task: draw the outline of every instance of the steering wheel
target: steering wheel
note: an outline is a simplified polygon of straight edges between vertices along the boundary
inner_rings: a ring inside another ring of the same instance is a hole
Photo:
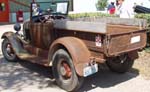
[[[51,16],[49,15],[40,15],[38,18],[41,23],[45,23],[46,21],[50,19]]]
[[[62,13],[53,13],[52,9],[47,9],[47,11],[45,11],[45,13],[41,15],[42,14],[37,15],[40,16],[38,18],[41,23],[45,23],[47,21],[51,18],[55,20],[56,19],[65,19],[66,17],[67,16],[60,14]]]
[[[39,16],[39,21],[43,23],[50,19],[51,17],[51,15],[52,9],[48,8],[43,15],[40,15],[39,13],[40,18]]]
[[[63,19],[67,18],[63,15],[54,15],[56,14],[52,15],[52,18],[55,19]]]

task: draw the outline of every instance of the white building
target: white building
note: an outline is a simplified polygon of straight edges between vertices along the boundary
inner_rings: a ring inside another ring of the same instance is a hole
[[[92,12],[97,11],[96,6],[96,4],[98,0],[73,0],[73,12]]]

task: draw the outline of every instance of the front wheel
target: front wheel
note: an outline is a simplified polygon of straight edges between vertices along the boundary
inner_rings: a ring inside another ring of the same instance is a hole
[[[2,52],[4,56],[5,59],[9,61],[12,61],[13,62],[18,60],[18,58],[14,51],[12,46],[8,39],[6,38],[5,38],[2,43]]]
[[[53,74],[56,80],[56,83],[63,89],[67,91],[77,91],[80,87],[83,81],[83,77],[78,76],[76,73],[72,60],[70,56],[67,52],[68,51],[62,50],[64,49],[60,49],[56,51],[53,57],[53,67],[52,65]]]
[[[128,55],[129,54],[126,54],[112,58],[110,58],[110,59],[106,61],[107,66],[108,64],[109,69],[115,72],[120,73],[124,73],[128,71],[132,66],[134,62],[135,61],[131,59]]]

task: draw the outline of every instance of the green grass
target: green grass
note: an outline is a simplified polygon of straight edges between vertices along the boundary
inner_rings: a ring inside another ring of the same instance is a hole
[[[69,18],[73,19],[78,18],[91,17],[118,17],[116,15],[112,15],[103,13],[95,12],[97,13],[81,13],[73,14],[69,14]]]

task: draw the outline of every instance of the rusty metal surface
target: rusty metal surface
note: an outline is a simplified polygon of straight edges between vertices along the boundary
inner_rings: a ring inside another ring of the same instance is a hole
[[[26,24],[28,29],[29,26],[30,41],[30,44],[22,46],[22,50],[23,49],[28,51],[28,53],[23,53],[21,57],[22,58],[29,60],[35,63],[41,64],[46,66],[50,65],[50,61],[52,61],[52,57],[55,51],[60,48],[65,48],[69,53],[73,60],[74,65],[77,73],[81,76],[83,75],[83,69],[87,63],[88,63],[94,60],[95,61],[99,63],[104,63],[108,56],[109,57],[113,57],[120,54],[124,53],[128,53],[132,51],[135,51],[139,49],[144,47],[146,44],[146,31],[141,29],[143,28],[138,26],[112,25],[108,24],[107,27],[107,33],[97,33],[90,31],[75,30],[63,29],[55,29],[53,28],[54,24],[52,22],[46,23],[32,23],[31,21],[31,24]],[[141,41],[136,43],[131,43],[131,38],[135,36],[140,36]],[[98,37],[101,44],[102,45],[97,45],[96,42],[97,37]],[[11,33],[7,33],[7,37],[11,38]],[[13,43],[15,41],[11,41],[13,45]],[[14,46],[15,49],[18,46]],[[17,41],[15,38],[13,40]],[[131,54],[131,56],[133,55],[135,54]]]
[[[101,34],[93,33],[85,32],[75,31],[71,30],[73,31],[61,30],[59,31],[58,29],[56,32],[58,38],[65,37],[71,37],[69,36],[74,37],[79,38],[79,39],[83,41],[83,42],[87,47],[90,53],[91,53],[91,57],[93,57],[97,60],[95,61],[99,63],[104,63],[105,59],[104,51],[105,53],[104,48],[104,43],[105,37],[104,39],[105,35]],[[96,37],[97,36],[101,36],[102,47],[101,45],[101,47],[97,47],[95,43]]]
[[[28,57],[28,53],[26,49],[24,49],[22,42],[21,44],[21,39],[20,41],[18,37],[15,33],[11,32],[7,32],[3,34],[2,38],[4,39],[8,39],[11,44],[13,48],[13,50],[18,57],[22,59],[25,57]]]
[[[6,38],[12,37],[11,36],[15,33],[11,32],[6,32],[2,35],[1,39]]]
[[[40,57],[47,58],[48,58],[48,50],[46,50],[39,48],[36,47],[31,45],[25,45],[24,48],[31,54],[33,54]]]
[[[80,39],[73,37],[64,37],[60,38],[53,43],[50,48],[49,53],[50,57],[49,55],[49,61],[53,60],[52,59],[52,57],[54,53],[57,49],[62,48],[62,46],[65,47],[70,54],[70,55],[73,60],[74,65],[77,73],[81,76],[83,76],[83,70],[86,64],[86,63],[90,62],[90,57],[91,55],[87,47]]]
[[[138,51],[130,51],[132,52],[128,52],[128,56],[133,60],[138,59],[139,58]]]
[[[73,31],[63,30],[57,30],[57,32],[56,33],[58,38],[70,36],[79,38],[80,39],[81,39],[88,48],[88,49],[92,54],[90,55],[96,58],[98,55],[98,57],[105,60],[107,55],[107,57],[109,57],[121,54],[122,53],[128,53],[128,52],[140,49],[144,47],[146,43],[146,30],[140,30],[140,28],[135,26],[131,26],[115,25],[110,25],[109,29],[109,33],[105,34],[101,34],[85,32],[76,31],[72,30]],[[139,43],[131,44],[130,45],[131,37],[136,36],[136,35],[140,35],[141,37],[141,41]],[[101,38],[102,45],[101,47],[97,47],[95,44],[95,37],[99,35]],[[103,62],[101,61],[96,61],[99,62]],[[108,40],[109,38],[109,42],[108,44]]]
[[[54,36],[53,33],[54,32],[53,27],[53,23],[51,22],[48,23],[32,23],[31,26],[32,27],[30,31],[31,39],[31,44],[35,46],[36,47],[40,48],[47,49],[49,48],[50,42],[51,44],[54,38],[52,37]]]
[[[108,24],[107,27],[107,31],[108,29],[107,34],[111,35],[122,34],[123,34],[131,32],[135,32],[139,30],[142,30],[143,28],[137,26],[133,26],[119,25],[112,25]]]
[[[38,48],[35,47],[30,45],[22,44],[21,41],[15,33],[11,32],[7,32],[3,34],[2,37],[3,38],[7,38],[9,40],[13,47],[13,49],[18,57],[21,59],[26,60],[28,60],[34,63],[36,63],[47,66],[49,65],[48,62],[48,50],[45,50]]]
[[[108,56],[118,55],[119,54],[128,52],[140,49],[146,46],[146,30],[143,30],[135,32],[131,32],[124,34],[112,35],[111,37],[111,34],[109,38],[108,51]],[[140,36],[140,41],[138,42],[132,43],[131,41],[132,37],[137,37],[135,36]]]
[[[30,56],[24,57],[21,59],[32,61],[30,62],[41,64],[39,65],[49,66],[48,59],[48,50],[46,50],[39,48],[34,47],[36,46],[29,45],[25,45],[24,47],[28,52],[28,54],[25,54]]]

